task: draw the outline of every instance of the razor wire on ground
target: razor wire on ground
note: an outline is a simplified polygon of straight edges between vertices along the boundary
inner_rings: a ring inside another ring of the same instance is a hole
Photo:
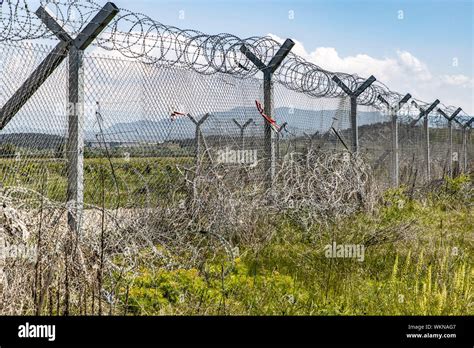
[[[265,105],[266,91],[262,71],[244,53],[243,46],[266,66],[280,50],[281,43],[267,37],[241,39],[229,34],[212,35],[166,26],[143,15],[122,9],[92,44],[97,50],[85,53],[82,62],[82,109],[77,131],[71,130],[70,87],[71,53],[28,41],[56,37],[23,1],[5,1],[0,22],[0,106],[11,105],[15,115],[2,125],[0,136],[0,216],[4,243],[36,247],[35,258],[0,260],[0,276],[4,277],[0,314],[121,314],[129,308],[128,291],[138,281],[143,264],[153,273],[163,269],[196,268],[210,281],[227,276],[239,254],[239,244],[258,249],[274,236],[277,219],[283,215],[310,233],[361,210],[372,210],[381,191],[393,185],[394,163],[397,163],[399,184],[412,188],[429,185],[431,181],[472,171],[474,155],[470,117],[461,111],[453,121],[446,120],[457,109],[437,104],[427,115],[426,111],[432,104],[416,100],[391,110],[385,105],[395,106],[404,98],[379,82],[371,83],[357,98],[358,151],[353,151],[353,99],[337,80],[354,92],[365,80],[355,75],[328,72],[290,52],[273,75],[271,106]],[[91,1],[41,1],[72,38],[79,34],[102,7]],[[82,209],[77,209],[78,202],[71,199],[71,162],[82,171]],[[33,74],[49,76],[28,98],[12,99]],[[267,157],[268,140],[274,152],[274,175],[268,176]],[[83,143],[75,149],[68,142],[73,136]],[[397,134],[398,148],[394,148],[393,135]],[[271,124],[270,139],[265,133]]]

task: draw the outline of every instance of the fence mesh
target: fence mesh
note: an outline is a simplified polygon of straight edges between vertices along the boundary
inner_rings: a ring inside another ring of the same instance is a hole
[[[65,162],[62,155],[67,134],[67,119],[64,112],[67,108],[67,57],[64,56],[65,61],[55,70],[49,78],[25,104],[18,113],[2,131],[0,135],[0,156],[1,160],[0,173],[1,181],[3,186],[18,186],[40,191],[40,177],[45,169],[59,173],[65,173]],[[50,47],[25,43],[20,43],[13,45],[0,44],[0,66],[1,85],[0,102],[3,106],[21,86],[38,65],[51,51]],[[58,201],[65,201],[65,188],[60,179],[63,174],[55,175],[50,172],[51,196]]]
[[[51,33],[27,7],[15,8],[11,0],[0,30],[0,190],[0,219],[10,224],[8,233],[0,233],[16,243],[34,243],[41,249],[36,263],[0,263],[0,277],[12,281],[1,289],[0,313],[44,313],[47,306],[50,313],[103,313],[102,301],[107,301],[111,314],[117,302],[127,309],[128,288],[139,274],[141,263],[156,269],[189,266],[220,279],[227,274],[238,254],[232,247],[232,241],[260,244],[273,232],[259,227],[259,219],[272,219],[283,212],[308,232],[314,224],[335,221],[374,204],[379,188],[394,186],[396,182],[414,188],[448,176],[473,170],[474,150],[470,116],[463,114],[451,123],[437,107],[428,116],[423,112],[430,106],[420,101],[414,109],[409,102],[394,114],[393,108],[403,97],[375,80],[357,97],[357,138],[355,134],[353,94],[366,80],[356,75],[328,72],[289,51],[273,76],[270,94],[260,68],[248,59],[252,56],[267,65],[282,47],[289,47],[267,37],[238,38],[229,34],[209,35],[162,25],[143,15],[123,11],[92,44],[96,50],[111,50],[108,56],[86,51],[84,58],[74,47],[38,45],[25,40],[51,37]],[[100,9],[96,3],[45,1],[40,3],[79,12],[77,18],[63,17],[61,23],[75,37]],[[218,273],[207,264],[221,262]],[[57,18],[70,12],[57,10]],[[455,110],[441,106],[448,114]],[[272,106],[264,105],[270,96]],[[380,102],[382,95],[389,107]]]
[[[226,173],[233,172],[233,180],[238,180],[243,166],[250,170],[252,180],[265,181],[264,152],[264,119],[257,109],[255,101],[263,102],[263,80],[258,77],[243,78],[221,73],[208,75],[178,67],[158,65],[125,58],[91,54],[84,58],[84,194],[86,203],[99,204],[96,180],[103,170],[111,180],[107,202],[113,206],[141,206],[162,196],[175,178],[175,164],[192,165],[203,161],[210,165],[220,164]],[[3,186],[22,186],[38,190],[38,175],[47,170],[49,197],[62,202],[67,201],[68,75],[68,57],[64,60],[1,133],[1,176]],[[352,141],[350,114],[350,98],[342,96],[337,98],[321,98],[294,91],[277,82],[273,84],[274,95],[273,102],[274,118],[281,129],[273,134],[277,165],[311,151],[330,152],[350,152]],[[359,105],[357,117],[360,152],[365,156],[382,185],[389,186],[394,168],[393,129],[391,112],[376,106]],[[452,150],[450,150],[449,121],[434,110],[429,119],[430,176],[433,180],[449,173],[452,158],[452,170],[460,173],[470,162],[469,150],[472,146],[469,130],[452,121]],[[399,111],[398,130],[400,179],[402,184],[421,184],[428,180],[426,133],[424,129],[425,117],[417,119],[407,105]],[[53,48],[29,43],[2,44],[1,101],[4,105]],[[137,170],[138,162],[145,167]]]

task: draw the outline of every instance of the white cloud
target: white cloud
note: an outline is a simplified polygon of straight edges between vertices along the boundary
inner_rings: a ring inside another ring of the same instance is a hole
[[[430,69],[427,63],[422,61],[408,51],[399,50],[394,52],[393,57],[386,57],[381,59],[372,57],[366,54],[358,54],[353,56],[341,57],[334,47],[319,47],[311,52],[307,51],[301,42],[295,41],[293,52],[324,69],[337,72],[354,73],[364,77],[373,75],[381,82],[385,84],[392,90],[402,93],[410,93],[416,98],[429,102],[439,98],[444,105],[461,106],[467,113],[474,114],[474,82],[473,78],[462,74],[450,75],[436,75]],[[283,39],[273,34],[268,35],[280,43]]]
[[[397,51],[397,57],[398,59],[394,61],[403,71],[410,75],[418,81],[426,82],[431,81],[433,77],[426,64],[422,62],[417,58],[410,53],[406,51]]]
[[[473,88],[474,86],[474,80],[473,80],[466,76],[461,74],[457,74],[459,75],[441,75],[440,78],[442,82],[449,85],[458,86],[466,88]]]

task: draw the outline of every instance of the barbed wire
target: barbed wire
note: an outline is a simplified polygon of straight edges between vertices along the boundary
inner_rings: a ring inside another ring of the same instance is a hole
[[[107,51],[117,51],[125,57],[142,61],[148,64],[163,64],[183,67],[204,74],[226,73],[245,78],[259,74],[259,69],[250,62],[240,50],[242,44],[264,63],[268,64],[282,44],[268,36],[261,37],[257,36],[242,39],[234,35],[226,33],[210,35],[195,30],[183,29],[163,24],[144,14],[121,8],[120,12],[93,44]],[[346,96],[345,92],[332,80],[335,75],[354,92],[366,79],[354,74],[328,71],[291,52],[274,75],[275,80],[289,89],[314,97],[326,97],[337,98]],[[27,0],[5,0],[0,15],[0,41],[10,42],[52,38],[56,34],[49,31],[28,5]],[[40,4],[51,12],[59,23],[73,36],[78,34],[84,26],[88,24],[102,6],[91,0],[40,0]],[[378,99],[379,94],[393,106],[403,98],[402,94],[393,91],[377,80],[358,97],[358,104],[372,106],[382,110],[386,108]],[[431,103],[417,101],[420,106],[425,107]],[[448,112],[455,107],[444,107]]]

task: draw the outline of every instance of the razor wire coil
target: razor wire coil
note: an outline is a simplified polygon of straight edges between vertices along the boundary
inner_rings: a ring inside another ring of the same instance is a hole
[[[116,51],[125,57],[138,60],[148,64],[160,64],[183,67],[202,74],[225,73],[244,78],[257,75],[260,71],[239,51],[243,45],[264,63],[268,63],[277,52],[281,43],[268,36],[261,37],[256,36],[243,39],[228,33],[209,35],[196,30],[183,29],[163,24],[142,13],[136,12],[121,8],[120,12],[93,44],[107,51]],[[291,52],[274,75],[275,81],[289,89],[315,97],[324,97],[337,98],[345,96],[345,92],[332,80],[336,76],[354,92],[366,79],[354,74],[328,71]],[[56,34],[49,31],[28,5],[27,0],[6,0],[1,7],[0,20],[0,42],[5,41],[10,42],[53,38]],[[91,0],[41,0],[40,4],[48,10],[71,36],[77,35],[93,18],[96,13],[101,9],[101,5]],[[358,105],[372,105],[380,109],[386,108],[378,99],[379,94],[392,105],[402,99],[402,94],[392,91],[383,83],[376,81],[358,97]],[[420,106],[426,106],[430,104],[419,101]],[[454,107],[446,107],[449,112]]]

